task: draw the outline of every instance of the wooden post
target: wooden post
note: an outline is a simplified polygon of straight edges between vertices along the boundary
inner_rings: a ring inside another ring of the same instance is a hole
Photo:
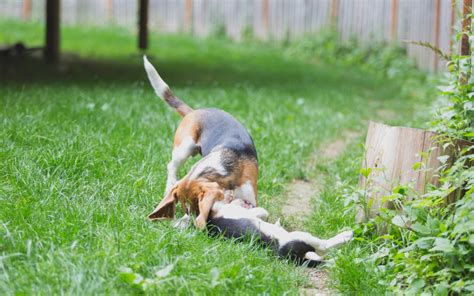
[[[392,43],[396,42],[398,29],[398,0],[392,0],[391,2],[391,6],[390,25],[390,40]]]
[[[146,50],[148,46],[148,16],[149,0],[140,0],[139,5],[139,40],[138,45],[140,50]]]
[[[263,33],[265,38],[269,39],[269,0],[262,0],[262,18],[263,28],[264,32]]]
[[[193,15],[193,1],[191,0],[185,0],[185,4],[184,9],[185,9],[184,14],[184,27],[185,31],[190,32],[192,31]]]
[[[113,0],[106,0],[106,5],[107,17],[107,21],[110,23],[112,23],[114,19],[114,5]]]
[[[456,12],[456,0],[451,0],[451,4],[450,29],[450,38],[449,49],[449,53],[452,54],[453,50],[453,43],[455,31]]]
[[[425,192],[428,183],[437,186],[439,182],[436,170],[441,164],[438,158],[443,155],[448,155],[447,165],[452,163],[455,149],[449,148],[445,149],[437,142],[435,133],[418,129],[403,127],[394,127],[374,122],[370,122],[365,146],[366,150],[363,168],[371,170],[368,178],[361,176],[360,185],[365,188],[367,203],[373,205],[368,209],[359,208],[356,218],[356,222],[364,222],[369,217],[375,216],[381,207],[393,208],[389,202],[383,203],[381,197],[391,195],[392,190],[399,184],[404,185],[412,184],[416,190],[421,194]],[[468,145],[460,141],[455,145]]]
[[[59,61],[60,41],[60,0],[46,0],[46,42],[44,54],[46,62],[51,63],[56,63]]]
[[[32,5],[31,0],[23,0],[22,5],[22,16],[23,20],[30,20],[31,16],[31,11]]]
[[[434,44],[435,48],[439,48],[440,38],[440,16],[441,4],[441,0],[435,0],[434,5]],[[433,68],[434,72],[437,72],[438,68],[439,59],[437,54],[433,52]]]
[[[461,55],[466,56],[470,55],[470,51],[469,36],[463,33],[471,32],[471,18],[467,15],[471,14],[472,8],[472,0],[464,0],[463,3],[463,11],[462,28],[463,36],[462,34],[461,45]]]
[[[330,13],[330,26],[334,28],[336,28],[337,24],[338,5],[338,0],[331,0]]]

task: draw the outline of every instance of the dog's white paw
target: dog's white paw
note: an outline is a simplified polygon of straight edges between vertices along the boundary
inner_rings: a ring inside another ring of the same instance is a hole
[[[256,217],[264,221],[267,221],[269,216],[269,213],[265,209],[258,207],[254,208],[247,210],[255,215],[255,217]]]
[[[172,224],[173,227],[178,229],[180,230],[184,230],[188,228],[191,224],[191,216],[190,216],[187,214],[185,214],[182,218],[175,220]]]
[[[342,241],[346,242],[350,242],[348,241],[352,240],[353,236],[353,231],[351,230],[347,231],[345,231],[341,233],[338,235]]]
[[[309,260],[318,261],[323,261],[323,258],[316,253],[314,252],[306,252],[304,258]]]

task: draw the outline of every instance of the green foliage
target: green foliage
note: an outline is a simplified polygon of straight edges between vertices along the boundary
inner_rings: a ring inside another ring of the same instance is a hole
[[[435,129],[440,132],[452,137],[470,140],[474,140],[474,90],[473,86],[474,80],[472,74],[472,56],[462,56],[454,55],[448,65],[447,81],[444,85],[439,87],[440,92],[449,103],[445,106],[440,108],[434,122]]]
[[[213,27],[213,29],[210,34],[213,38],[222,39],[224,40],[228,38],[226,25],[222,23],[216,23]]]
[[[382,279],[380,283],[395,292],[412,295],[422,294],[449,295],[454,293],[461,294],[474,294],[474,171],[471,166],[474,160],[474,146],[470,143],[457,150],[456,139],[474,140],[473,125],[474,110],[473,103],[472,56],[465,57],[454,54],[448,64],[449,72],[446,84],[439,88],[441,94],[448,103],[445,107],[439,108],[433,128],[442,135],[439,140],[443,147],[456,150],[455,161],[452,165],[448,165],[448,158],[444,156],[440,157],[439,180],[441,185],[437,188],[431,186],[425,193],[420,195],[410,186],[399,186],[393,189],[392,193],[382,199],[392,203],[395,209],[384,209],[374,218],[359,226],[358,231],[360,241],[373,246],[373,252],[368,256],[369,262],[365,267],[376,266],[369,271],[379,273]],[[366,201],[366,191],[362,189],[354,189],[346,199],[351,206],[370,208]],[[370,181],[370,168],[363,168],[360,173]],[[425,170],[423,163],[416,163],[413,168],[421,173]],[[376,235],[382,227],[388,233],[383,236]],[[454,198],[453,204],[446,202]]]
[[[415,62],[406,57],[405,49],[399,45],[390,45],[381,41],[361,42],[354,38],[349,39],[347,42],[341,42],[340,37],[337,31],[329,30],[324,30],[313,36],[307,36],[299,41],[291,43],[288,49],[288,53],[293,56],[297,56],[314,59],[318,61],[348,65],[356,65],[388,78],[395,78],[403,80],[413,79],[424,80],[425,76],[417,70]]]

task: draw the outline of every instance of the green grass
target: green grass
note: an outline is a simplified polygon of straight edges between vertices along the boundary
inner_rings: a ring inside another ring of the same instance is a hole
[[[46,66],[37,58],[0,60],[0,294],[137,294],[141,290],[120,277],[120,267],[129,267],[145,277],[156,279],[154,272],[170,264],[175,266],[167,277],[158,279],[149,292],[187,294],[295,294],[306,281],[300,268],[278,259],[269,251],[249,242],[239,243],[209,237],[204,233],[192,229],[181,233],[171,228],[168,223],[150,223],[145,217],[161,199],[166,177],[166,163],[170,160],[173,131],[181,119],[155,96],[146,79],[140,55],[135,49],[136,39],[130,32],[119,28],[102,29],[65,27],[62,31],[63,62],[60,67]],[[413,117],[415,102],[398,94],[399,84],[351,67],[308,63],[289,58],[278,46],[248,43],[236,44],[214,39],[199,40],[186,36],[165,36],[152,34],[149,57],[176,94],[193,107],[218,107],[230,112],[247,127],[255,140],[260,159],[259,202],[271,210],[282,200],[285,186],[291,179],[308,177],[305,167],[312,152],[318,147],[341,135],[344,129],[366,130],[367,120],[377,118],[376,110],[381,107],[395,112],[394,124]],[[341,213],[340,201],[335,201],[318,210],[308,223],[308,229],[326,238],[354,222]],[[42,44],[43,28],[38,24],[0,21],[0,44],[23,40],[30,46]],[[316,167],[336,176],[335,168],[345,168],[345,163]],[[341,177],[356,181],[357,171],[349,168]],[[333,196],[328,188],[323,200],[330,200]]]

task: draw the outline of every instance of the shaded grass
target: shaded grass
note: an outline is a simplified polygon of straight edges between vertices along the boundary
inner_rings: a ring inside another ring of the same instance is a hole
[[[165,183],[167,162],[170,158],[173,132],[180,118],[156,98],[146,80],[133,35],[121,28],[104,29],[65,27],[63,31],[63,48],[67,53],[59,67],[46,66],[37,57],[1,59],[0,83],[0,293],[5,294],[52,294],[66,293],[89,294],[127,294],[140,292],[138,288],[120,280],[119,268],[126,265],[144,276],[153,278],[155,270],[175,262],[173,271],[149,292],[187,294],[257,294],[295,294],[305,280],[298,267],[277,259],[270,252],[251,243],[237,244],[226,240],[209,238],[206,234],[190,230],[179,234],[166,223],[149,223],[145,216],[161,198]],[[153,63],[177,95],[195,108],[209,106],[225,109],[243,122],[255,139],[260,161],[259,199],[262,206],[269,208],[280,199],[286,182],[296,177],[305,177],[304,164],[315,147],[339,135],[345,129],[362,130],[380,104],[409,118],[415,105],[409,98],[398,96],[398,84],[353,68],[322,64],[316,65],[289,59],[275,46],[256,44],[236,44],[218,40],[198,40],[185,36],[163,36],[152,34],[150,54]],[[0,26],[0,43],[24,40],[30,45],[41,44],[42,25],[1,21]],[[313,227],[314,233],[329,236],[350,222],[347,218]],[[354,171],[348,171],[342,178],[355,179]],[[315,214],[314,224],[329,216]],[[329,204],[327,211],[340,209]]]

